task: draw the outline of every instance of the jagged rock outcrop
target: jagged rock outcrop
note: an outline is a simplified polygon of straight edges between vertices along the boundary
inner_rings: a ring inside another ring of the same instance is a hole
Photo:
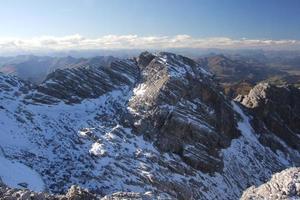
[[[48,75],[45,81],[37,87],[36,92],[26,98],[29,98],[37,102],[48,103],[56,103],[62,100],[67,103],[78,103],[83,100],[89,98],[96,98],[115,89],[119,89],[123,86],[130,86],[132,87],[139,75],[138,67],[129,60],[123,61],[123,60],[111,62],[109,66],[96,65],[94,60],[92,63],[86,63],[83,66],[74,68],[60,70],[59,69]]]
[[[31,191],[27,189],[19,189],[11,188],[2,183],[0,179],[0,200],[56,200],[125,200],[123,199],[130,200],[150,200],[155,198],[151,192],[145,193],[146,194],[131,192],[119,192],[104,196],[92,193],[86,189],[74,185],[70,187],[66,194],[56,195],[45,192],[37,192]]]
[[[149,192],[144,194],[132,192],[119,192],[109,195],[106,196],[101,199],[102,200],[134,200],[149,200],[156,199],[158,198],[154,196]]]
[[[280,87],[266,83],[260,83],[251,90],[248,95],[242,96],[238,96],[237,99],[243,105],[248,108],[254,117],[252,121],[253,126],[258,133],[261,133],[260,140],[265,144],[269,146],[274,150],[279,149],[285,152],[285,147],[278,141],[274,135],[281,139],[291,147],[299,151],[300,147],[299,139],[300,135],[300,89],[290,86],[282,86]]]
[[[119,60],[111,56],[100,56],[89,58],[77,58],[69,56],[65,57],[34,56],[32,55],[19,55],[21,56],[3,58],[2,62],[0,62],[0,72],[17,76],[21,79],[25,81],[30,81],[36,84],[39,84],[44,81],[48,74],[53,72],[58,69],[76,68],[81,67],[93,65],[100,66],[109,66],[111,62]]]
[[[7,89],[0,93],[0,178],[11,188],[29,189],[35,191],[47,191],[52,194],[65,194],[73,184],[89,190],[91,194],[107,198],[137,198],[149,196],[154,199],[236,199],[240,197],[243,190],[251,185],[261,184],[275,172],[297,165],[300,156],[298,151],[286,145],[284,152],[280,150],[273,151],[258,139],[260,135],[252,128],[250,112],[245,108],[241,108],[238,103],[230,102],[220,91],[211,74],[193,61],[185,57],[168,53],[144,53],[134,60],[119,60],[108,66],[84,66],[56,71],[44,82],[35,89],[14,77],[4,76],[0,80],[0,85]],[[279,137],[278,142],[285,142]],[[22,88],[27,88],[24,92]]]
[[[161,53],[157,56],[145,52],[139,57],[138,62],[141,67],[141,79],[137,87],[134,92],[134,95],[129,102],[129,107],[135,117],[135,122],[134,126],[137,131],[154,140],[159,149],[165,152],[170,152],[178,154],[186,163],[198,169],[208,172],[213,172],[222,169],[223,165],[222,160],[219,156],[219,150],[230,145],[231,140],[239,135],[234,119],[234,113],[229,102],[220,91],[216,84],[212,79],[212,75],[195,62],[185,57],[169,53]]]
[[[101,199],[101,197],[91,193],[89,191],[76,186],[72,186],[65,195],[57,195],[49,194],[45,192],[37,192],[31,191],[27,189],[13,189],[6,186],[2,184],[1,186],[0,184],[0,199],[3,200],[30,200],[28,199],[35,200],[92,200]]]
[[[272,176],[271,180],[257,187],[253,186],[252,186],[246,190],[243,194],[241,198],[241,200],[285,200],[300,199],[300,168],[290,168],[283,171]]]

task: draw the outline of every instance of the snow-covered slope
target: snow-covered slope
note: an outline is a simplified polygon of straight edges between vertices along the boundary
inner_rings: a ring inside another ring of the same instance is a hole
[[[149,195],[154,199],[238,199],[243,190],[251,185],[262,183],[275,172],[296,164],[300,157],[297,151],[290,149],[286,144],[287,152],[273,151],[268,147],[261,144],[249,121],[250,117],[238,104],[231,102],[221,93],[211,75],[190,59],[169,53],[161,53],[154,55],[144,52],[138,59],[113,62],[110,67],[86,67],[82,69],[60,70],[48,76],[47,80],[34,90],[18,79],[0,74],[0,146],[3,172],[9,167],[27,170],[26,177],[11,178],[0,172],[0,176],[3,182],[12,187],[26,187],[35,190],[43,189],[52,193],[63,193],[72,185],[76,184],[102,196],[121,191],[135,192]]]
[[[37,173],[27,166],[22,164],[17,161],[11,160],[6,159],[2,154],[0,157],[0,176],[3,182],[4,182],[9,186],[15,188],[26,187],[34,191],[38,191],[40,192],[44,190],[44,184],[41,178]]]

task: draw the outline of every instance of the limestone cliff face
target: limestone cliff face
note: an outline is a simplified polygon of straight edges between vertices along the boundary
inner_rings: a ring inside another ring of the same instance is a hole
[[[186,163],[198,169],[208,172],[212,172],[221,170],[223,165],[222,160],[219,155],[219,150],[229,146],[231,140],[239,135],[234,118],[234,112],[229,101],[220,91],[217,85],[212,79],[212,75],[196,63],[188,58],[169,53],[161,53],[156,56],[145,53],[140,56],[138,60],[141,70],[141,78],[128,105],[134,116],[134,128],[139,132],[154,140],[159,149],[165,152],[170,152],[178,154]]]
[[[41,84],[37,86],[35,94],[34,92],[29,98],[37,102],[48,103],[56,103],[62,100],[67,103],[78,103],[85,99],[92,98],[96,98],[106,93],[120,88],[123,86],[133,86],[137,79],[139,74],[138,68],[131,60],[118,60],[113,62],[108,66],[100,66],[94,63],[96,61],[86,63],[82,66],[63,70],[59,69],[48,75],[45,81]]]
[[[254,117],[252,121],[254,127],[258,133],[261,133],[261,141],[275,150],[280,149],[284,151],[285,148],[275,138],[280,138],[287,144],[291,147],[299,151],[300,147],[299,139],[300,135],[300,90],[294,87],[290,86],[285,86],[279,87],[265,83],[260,83],[251,90],[248,95],[236,97],[239,102],[248,108]]]

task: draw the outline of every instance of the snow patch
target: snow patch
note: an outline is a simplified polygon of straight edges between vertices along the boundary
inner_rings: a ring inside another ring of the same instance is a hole
[[[144,94],[146,90],[146,84],[140,84],[135,88],[134,87],[133,92],[135,96],[140,96],[144,95]]]
[[[232,102],[233,109],[242,117],[242,121],[239,121],[238,123],[238,127],[243,135],[245,137],[251,141],[256,141],[254,142],[259,143],[256,137],[255,136],[252,126],[250,124],[249,118],[247,117],[238,105],[234,102]]]
[[[0,177],[4,183],[10,187],[15,188],[27,188],[34,191],[40,192],[44,190],[44,183],[42,179],[38,173],[29,167],[23,164],[16,161],[9,160],[4,157],[0,155]]]
[[[105,151],[104,145],[98,142],[97,142],[93,144],[91,149],[90,149],[89,153],[96,156],[104,156],[106,153],[106,149]]]

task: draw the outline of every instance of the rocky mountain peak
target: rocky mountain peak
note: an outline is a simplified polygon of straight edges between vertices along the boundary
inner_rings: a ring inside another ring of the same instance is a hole
[[[89,62],[72,68],[57,70],[50,74],[44,82],[35,88],[29,87],[27,93],[20,90],[26,84],[16,78],[8,76],[0,79],[0,107],[0,177],[8,187],[1,187],[0,192],[10,195],[17,193],[31,195],[27,189],[35,191],[47,191],[54,194],[65,194],[72,185],[88,188],[89,192],[77,187],[72,187],[71,193],[91,195],[101,198],[164,199],[238,199],[243,190],[251,185],[261,184],[275,172],[297,164],[300,157],[297,144],[300,138],[292,136],[295,142],[287,143],[285,137],[280,137],[264,117],[251,108],[230,100],[224,96],[212,75],[192,60],[183,56],[165,52],[153,54],[145,52],[135,59],[115,60],[109,65],[103,66],[98,59],[93,59]],[[261,109],[269,108],[266,113],[273,113],[277,117],[282,115],[272,106],[263,105]],[[262,126],[255,126],[255,119],[259,120]],[[296,102],[290,101],[289,105],[295,108]],[[15,95],[15,91],[21,91],[19,95]],[[43,193],[42,195],[57,196]]]
[[[140,68],[144,68],[145,67],[155,58],[154,54],[151,53],[147,51],[143,52],[136,58],[136,60],[139,67],[140,65]]]
[[[209,172],[222,169],[222,162],[219,156],[219,150],[229,145],[232,138],[237,137],[238,133],[234,119],[234,113],[232,110],[230,102],[219,92],[217,84],[213,82],[211,74],[204,69],[191,59],[170,53],[162,52],[155,55],[154,54],[144,53],[138,58],[138,63],[142,63],[140,81],[134,90],[134,94],[129,101],[129,109],[134,117],[134,126],[137,132],[143,133],[146,137],[152,139],[161,151],[175,153],[182,157],[183,160],[194,167]]]
[[[241,95],[237,96],[236,100],[240,101],[241,103],[247,107],[251,108],[255,108],[263,105],[267,103],[270,98],[277,98],[273,95],[275,95],[273,91],[275,86],[270,85],[272,84],[266,83],[260,83],[258,84],[250,90],[248,95]]]
[[[279,148],[283,150],[285,149],[282,145],[275,141],[274,137],[270,137],[270,135],[274,134],[278,137],[284,140],[287,144],[296,149],[300,150],[299,144],[297,141],[300,135],[300,123],[299,125],[300,117],[300,90],[292,86],[277,86],[266,83],[259,83],[250,91],[248,95],[242,96],[238,96],[236,100],[249,109],[252,113],[254,117],[252,121],[254,126],[258,132],[262,132],[266,133],[269,132],[269,134],[264,134],[261,136],[261,140],[268,143],[274,150]],[[266,128],[269,130],[268,132]]]

